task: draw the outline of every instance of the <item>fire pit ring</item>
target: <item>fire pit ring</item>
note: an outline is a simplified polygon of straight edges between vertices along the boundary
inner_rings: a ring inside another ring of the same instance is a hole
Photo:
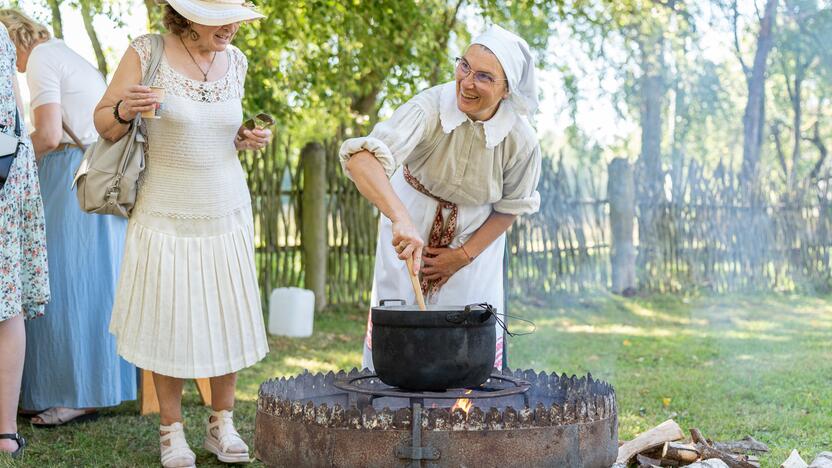
[[[588,375],[580,378],[534,371],[506,371],[493,375],[482,388],[439,392],[426,398],[425,392],[393,391],[367,370],[347,372],[315,374],[306,372],[294,377],[268,380],[260,386],[255,427],[255,456],[269,466],[314,467],[457,467],[461,466],[526,468],[530,466],[609,467],[615,460],[618,451],[616,394],[611,386]],[[475,396],[475,391],[487,394],[489,390],[511,390],[513,394],[469,399],[470,411],[451,406],[455,400]],[[363,393],[349,389],[350,385],[362,387]]]

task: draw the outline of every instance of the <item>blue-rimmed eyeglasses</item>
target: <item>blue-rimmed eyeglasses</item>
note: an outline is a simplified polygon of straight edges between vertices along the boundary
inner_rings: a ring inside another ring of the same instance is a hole
[[[482,71],[473,71],[467,60],[463,57],[455,57],[456,68],[456,72],[459,77],[463,79],[467,77],[473,72],[473,79],[476,84],[486,86],[492,86],[498,82],[507,81],[506,79],[500,79],[496,78],[490,73]]]

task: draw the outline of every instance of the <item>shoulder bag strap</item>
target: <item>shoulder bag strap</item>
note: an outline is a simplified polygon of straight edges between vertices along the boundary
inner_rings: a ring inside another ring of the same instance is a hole
[[[164,42],[162,36],[154,33],[150,38],[151,40],[151,58],[147,74],[142,78],[142,84],[146,86],[152,83],[157,73],[164,51]],[[85,146],[66,123],[62,120],[62,128],[79,148],[83,149]],[[138,124],[141,115],[137,115],[134,126]],[[135,139],[135,132],[131,130],[130,138]]]
[[[142,84],[148,87],[154,80],[164,53],[164,42],[162,36],[154,33],[151,37],[151,58],[147,74],[143,75]],[[136,135],[141,123],[141,113],[137,113],[130,130],[129,141],[123,152],[118,173],[119,178],[124,174],[129,160],[129,156],[132,152],[133,145],[136,144]]]
[[[151,85],[157,73],[164,51],[164,41],[161,35],[157,34],[153,34],[151,37],[151,58],[147,73],[142,80],[142,84],[146,86]]]
[[[77,136],[71,129],[66,122],[62,120],[62,128],[73,141],[77,146],[83,150],[85,146]]]

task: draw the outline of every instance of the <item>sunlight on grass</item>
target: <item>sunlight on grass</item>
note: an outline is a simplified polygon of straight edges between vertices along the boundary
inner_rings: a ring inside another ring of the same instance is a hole
[[[338,370],[329,363],[311,359],[292,357],[286,357],[282,359],[284,363],[289,366],[307,370],[312,373],[321,372],[326,372],[332,370]]]
[[[769,445],[773,452],[760,458],[763,466],[779,466],[793,447],[810,460],[820,451],[832,449],[832,330],[832,299],[774,295],[679,299],[671,296],[627,299],[606,294],[553,299],[552,303],[535,306],[512,302],[513,314],[535,321],[537,328],[533,334],[508,338],[510,368],[583,375],[588,372],[616,387],[620,440],[627,440],[671,417],[685,429],[696,427],[715,440],[737,440],[749,434]],[[315,315],[315,334],[308,338],[269,337],[270,353],[264,360],[239,373],[235,419],[242,437],[252,441],[259,384],[271,378],[292,377],[306,370],[318,372],[359,367],[366,320],[366,307],[335,307]],[[23,466],[158,466],[158,415],[139,417],[135,401],[109,410],[96,422],[39,432],[20,419],[20,430],[31,442]],[[187,426],[201,428],[209,410],[200,404],[193,383],[187,384],[183,404]],[[205,452],[197,450],[198,466],[221,466]],[[191,446],[201,445],[202,430],[188,431]],[[514,331],[532,331],[520,321],[509,322]]]
[[[538,325],[535,334],[509,341],[510,366],[580,374],[588,372],[614,385],[618,399],[620,439],[625,441],[671,417],[684,428],[697,427],[714,440],[734,440],[750,435],[770,445],[772,452],[762,458],[762,466],[778,466],[795,447],[808,459],[832,446],[832,395],[823,389],[832,388],[832,300],[797,296],[762,295],[758,296],[726,296],[685,300],[670,296],[628,299],[611,297],[577,301],[577,305],[548,313],[542,309],[522,308],[522,313]]]
[[[638,317],[646,318],[654,320],[660,320],[667,323],[682,325],[707,325],[707,321],[703,319],[695,319],[691,317],[677,316],[664,312],[657,308],[649,308],[637,303],[631,303],[626,306],[628,310]]]

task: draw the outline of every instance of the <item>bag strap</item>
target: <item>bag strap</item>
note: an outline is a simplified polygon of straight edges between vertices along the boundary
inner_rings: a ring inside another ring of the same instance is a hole
[[[153,81],[157,73],[162,57],[164,54],[164,41],[161,35],[157,34],[150,35],[151,41],[151,56],[147,74],[143,77],[142,84],[148,87]]]
[[[21,137],[22,130],[21,126],[20,115],[19,109],[15,105],[15,126],[14,133],[17,138]]]
[[[67,124],[66,122],[62,120],[62,127],[63,129],[73,141],[77,146],[83,150],[85,146]]]
[[[143,78],[141,83],[145,86],[150,85],[155,78],[162,58],[164,54],[164,42],[162,36],[158,34],[154,34],[150,36],[151,42],[151,58],[147,73]],[[118,181],[123,176],[129,161],[129,155],[132,154],[133,145],[136,144],[136,136],[141,123],[141,113],[137,113],[131,126],[128,143],[125,147],[121,157],[117,177]]]

